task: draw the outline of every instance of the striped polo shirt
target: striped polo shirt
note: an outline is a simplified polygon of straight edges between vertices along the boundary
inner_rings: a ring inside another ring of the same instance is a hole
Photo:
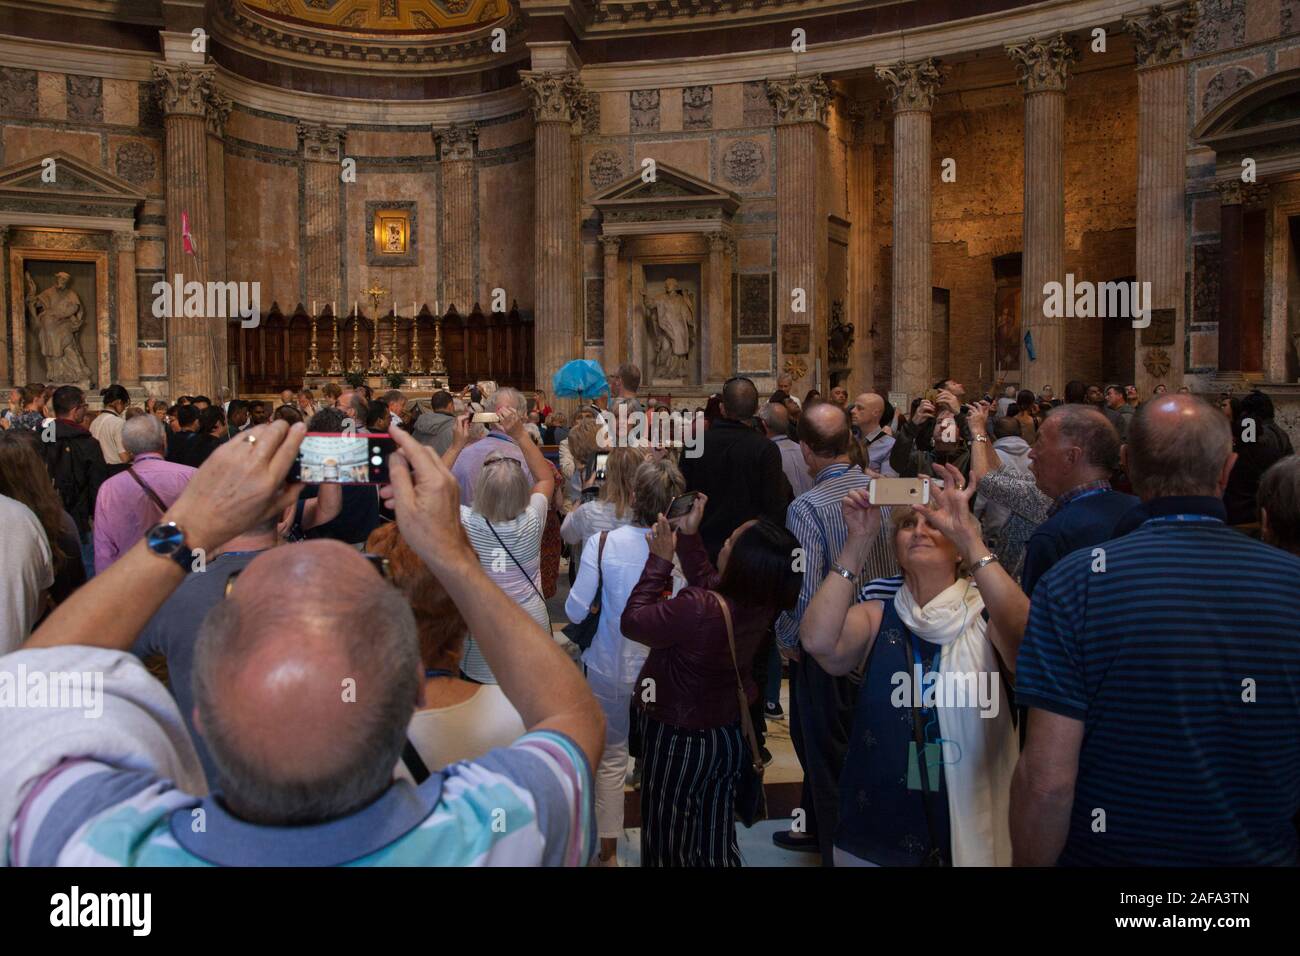
[[[1129,535],[1069,554],[1041,579],[1033,595],[1028,626],[1017,662],[1017,702],[1080,721],[1085,724],[1068,838],[1058,862],[1064,865],[1153,865],[1209,866],[1295,864],[1298,838],[1292,820],[1300,806],[1300,638],[1300,559],[1226,527],[1222,503],[1216,498],[1184,497],[1153,500],[1142,506],[1149,518]]]

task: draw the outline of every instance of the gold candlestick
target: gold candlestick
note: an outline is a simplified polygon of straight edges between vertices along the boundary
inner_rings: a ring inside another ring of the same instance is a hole
[[[360,373],[365,370],[361,361],[361,352],[359,336],[360,328],[360,323],[359,312],[356,304],[354,301],[354,331],[352,353],[352,358],[348,370],[352,373]]]
[[[378,302],[388,293],[376,281],[369,290],[365,290],[365,294],[371,298],[372,302],[373,318],[372,348],[371,362],[368,373],[375,375],[381,374],[379,341],[381,333],[380,316],[378,309]]]
[[[311,322],[311,332],[309,360],[304,375],[317,376],[323,374],[319,361],[318,352],[318,336],[317,319],[315,307],[317,303],[313,302],[310,316]]]
[[[435,302],[435,329],[434,352],[430,372],[435,375],[446,375],[446,368],[442,351],[442,341],[441,330],[442,316]]]
[[[415,304],[413,302],[413,320],[411,346],[411,366],[410,371],[412,375],[421,375],[425,374],[425,370],[423,366],[420,354],[418,334],[418,312],[415,308]]]
[[[333,336],[332,340],[331,361],[326,373],[330,376],[339,376],[344,373],[340,361],[339,338],[339,328],[337,319],[336,304],[331,302],[331,313]]]
[[[398,330],[399,320],[399,313],[394,302],[393,311],[393,318],[391,346],[391,360],[388,372],[396,374],[400,374],[404,372],[403,362],[400,355]]]

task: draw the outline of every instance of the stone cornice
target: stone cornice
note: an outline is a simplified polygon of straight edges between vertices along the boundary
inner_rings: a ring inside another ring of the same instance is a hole
[[[935,96],[943,81],[939,62],[932,57],[923,60],[908,62],[901,61],[891,67],[876,67],[876,76],[887,85],[895,114],[910,111],[928,111],[932,109]]]
[[[1145,14],[1125,18],[1125,29],[1134,36],[1135,60],[1139,66],[1159,66],[1182,60],[1184,45],[1194,31],[1198,20],[1198,8],[1196,3],[1184,2],[1153,5]]]
[[[814,123],[826,124],[829,105],[833,94],[824,77],[819,74],[811,76],[793,76],[766,80],[767,96],[774,108],[778,124]]]
[[[184,63],[177,65],[155,62],[152,72],[160,102],[166,115],[189,115],[205,117],[208,111],[215,68],[210,66],[194,67]]]
[[[576,71],[520,71],[521,83],[530,98],[530,105],[536,122],[560,122],[571,123],[580,119],[594,107],[594,97],[583,86]]]
[[[441,161],[446,162],[472,160],[476,152],[479,128],[477,123],[454,124],[448,127],[434,130],[433,137]]]
[[[1041,39],[1034,37],[1022,42],[1007,44],[1005,50],[1017,67],[1019,74],[1019,83],[1026,93],[1051,92],[1063,92],[1067,84],[1069,65],[1077,59],[1077,53],[1061,33]]]
[[[297,132],[301,142],[304,158],[309,161],[323,162],[333,164],[339,162],[343,151],[343,145],[346,139],[346,130],[322,124],[314,124],[299,122],[297,126]]]

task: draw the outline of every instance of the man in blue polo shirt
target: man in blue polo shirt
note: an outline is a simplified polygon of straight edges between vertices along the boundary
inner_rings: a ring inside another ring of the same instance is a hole
[[[1021,581],[1024,592],[1032,597],[1036,583],[1059,559],[1080,548],[1089,547],[1110,539],[1118,519],[1139,502],[1135,497],[1112,490],[1108,479],[1119,461],[1120,443],[1117,432],[1101,412],[1082,405],[1063,405],[1053,409],[1038,430],[1037,438],[1029,452],[1030,468],[1040,491],[1053,500],[1047,519],[1034,532],[1026,543]]]
[[[1029,708],[1027,741],[1013,780],[1011,814],[1014,861],[1022,865],[1149,865],[1210,866],[1295,864],[1298,838],[1293,822],[1300,800],[1300,658],[1295,621],[1300,602],[1300,559],[1228,528],[1221,497],[1235,459],[1229,427],[1221,413],[1190,395],[1162,395],[1139,408],[1131,424],[1123,460],[1142,501],[1143,523],[1127,535],[1066,556],[1038,582],[1017,664],[1017,701]]]

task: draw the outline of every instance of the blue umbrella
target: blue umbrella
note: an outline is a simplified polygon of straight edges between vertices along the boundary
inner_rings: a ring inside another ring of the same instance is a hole
[[[591,397],[604,393],[608,393],[609,389],[605,373],[600,363],[593,360],[574,360],[563,365],[555,374],[553,380],[553,394],[559,397]]]

